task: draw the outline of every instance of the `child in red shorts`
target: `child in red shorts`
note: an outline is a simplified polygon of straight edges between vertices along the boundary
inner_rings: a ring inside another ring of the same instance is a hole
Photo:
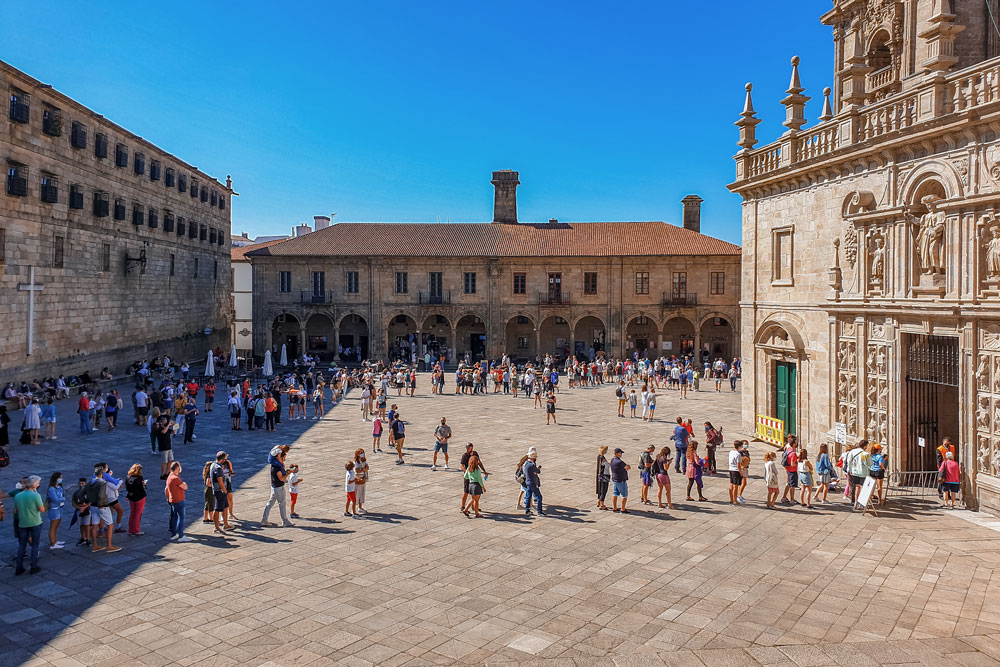
[[[354,518],[358,518],[356,511],[356,495],[355,484],[356,474],[354,470],[354,461],[349,461],[345,464],[346,474],[346,480],[345,484],[346,498],[345,511],[344,516],[350,516]]]

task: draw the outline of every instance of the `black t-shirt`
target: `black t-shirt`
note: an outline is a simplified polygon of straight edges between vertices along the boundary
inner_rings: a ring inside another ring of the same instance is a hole
[[[278,488],[285,485],[285,481],[282,480],[277,476],[282,472],[280,467],[272,465],[270,473],[271,486],[274,488]]]
[[[478,453],[474,450],[471,452],[465,452],[461,458],[461,469],[466,469],[470,460],[473,455],[478,456]]]
[[[393,432],[395,438],[399,438],[404,437],[404,425],[402,421],[398,419],[394,419],[391,424],[391,428]]]
[[[615,482],[623,482],[628,480],[628,473],[626,469],[626,464],[620,457],[614,457],[610,460],[611,474],[611,479]]]
[[[157,443],[158,447],[158,451],[166,451],[172,449],[171,440],[171,433],[169,428],[165,428],[161,431],[158,426],[155,430]]]

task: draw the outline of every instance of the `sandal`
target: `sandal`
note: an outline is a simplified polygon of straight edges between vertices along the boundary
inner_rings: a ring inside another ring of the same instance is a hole
[[[692,501],[695,500],[691,497],[689,496],[685,499],[688,501]]]

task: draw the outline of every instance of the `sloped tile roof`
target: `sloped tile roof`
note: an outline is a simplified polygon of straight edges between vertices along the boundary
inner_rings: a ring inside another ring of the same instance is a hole
[[[741,255],[740,246],[663,222],[593,222],[589,223],[530,223],[508,224],[480,223],[340,223],[303,236],[247,248],[247,257],[286,256],[468,256],[511,257],[585,256],[594,257],[621,256],[710,255]]]
[[[236,247],[231,247],[231,260],[240,261],[247,261],[245,255],[249,252],[270,246],[287,239],[276,239],[276,240]]]

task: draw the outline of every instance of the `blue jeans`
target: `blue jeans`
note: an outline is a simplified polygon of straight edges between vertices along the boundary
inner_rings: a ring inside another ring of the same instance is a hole
[[[30,565],[33,569],[38,566],[38,560],[41,532],[41,524],[28,528],[20,527],[18,530],[18,545],[16,563],[17,569],[22,569],[29,538],[31,539],[31,552]]]
[[[91,431],[91,425],[89,412],[84,412],[79,412],[80,420],[80,430],[81,434],[89,434]]]
[[[537,508],[538,512],[542,512],[542,496],[538,486],[527,485],[525,495],[525,504],[526,514],[530,511],[532,497],[537,498]]]
[[[686,465],[686,459],[687,447],[683,448],[675,448],[675,468],[676,472],[680,473],[684,473],[685,471],[682,467],[682,465]]]
[[[171,536],[175,535],[179,538],[184,536],[184,524],[185,518],[184,505],[184,501],[180,501],[175,503],[169,503],[170,509],[169,529]]]

